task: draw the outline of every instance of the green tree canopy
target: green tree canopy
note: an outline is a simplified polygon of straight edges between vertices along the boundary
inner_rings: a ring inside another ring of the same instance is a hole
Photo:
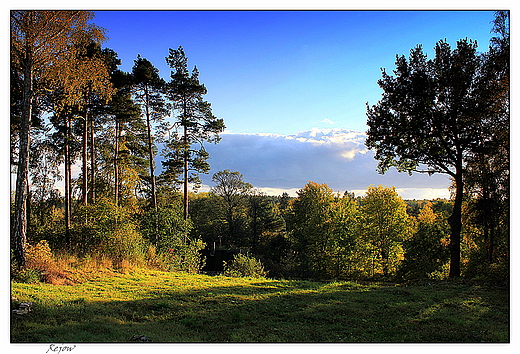
[[[212,181],[216,184],[211,189],[211,193],[219,196],[222,202],[228,229],[227,238],[224,242],[225,244],[238,243],[240,236],[241,225],[245,220],[247,197],[252,190],[253,186],[243,180],[243,175],[236,171],[224,170],[216,173],[212,176]]]
[[[199,82],[199,71],[195,66],[190,75],[188,68],[188,60],[181,46],[176,50],[170,48],[169,55],[166,60],[171,69],[171,78],[166,87],[166,95],[173,104],[175,121],[170,130],[170,134],[166,144],[163,164],[165,168],[164,175],[175,183],[183,185],[184,193],[184,218],[188,219],[188,183],[193,183],[195,187],[200,185],[199,173],[208,173],[210,168],[208,161],[209,155],[204,147],[204,142],[217,143],[221,140],[219,135],[225,128],[223,120],[214,116],[211,109],[211,104],[202,98],[207,92],[206,87]]]
[[[495,100],[495,91],[490,88],[489,75],[483,75],[485,58],[476,51],[477,47],[476,42],[465,39],[457,42],[456,48],[452,49],[446,41],[439,41],[435,48],[435,58],[428,59],[420,45],[411,50],[409,59],[398,55],[393,77],[383,70],[382,77],[378,82],[383,91],[382,99],[375,105],[367,108],[369,130],[366,145],[376,153],[375,157],[379,160],[379,169],[383,174],[391,167],[396,167],[399,171],[435,173],[443,173],[452,177],[455,187],[455,199],[453,211],[450,221],[451,228],[450,251],[450,276],[460,276],[460,236],[462,227],[461,214],[465,171],[468,159],[488,140],[490,119]]]
[[[402,258],[402,242],[410,237],[412,229],[412,221],[406,212],[407,207],[405,202],[397,193],[394,187],[391,188],[380,186],[374,187],[368,187],[366,195],[362,199],[362,211],[363,235],[366,241],[370,243],[375,254],[375,258],[385,276],[391,275],[397,268],[399,259]]]

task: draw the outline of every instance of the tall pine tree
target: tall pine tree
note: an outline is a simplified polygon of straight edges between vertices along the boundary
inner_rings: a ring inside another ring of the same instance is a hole
[[[196,66],[190,74],[188,67],[188,60],[181,46],[176,50],[170,49],[166,61],[172,70],[171,79],[166,86],[166,97],[173,103],[175,122],[170,128],[170,134],[166,144],[164,165],[165,169],[164,176],[175,183],[183,185],[184,220],[188,220],[188,187],[190,183],[200,184],[199,173],[208,173],[210,168],[208,161],[209,155],[204,147],[204,142],[217,143],[220,139],[219,135],[225,128],[223,120],[216,117],[212,114],[211,105],[202,98],[207,92],[206,87],[199,82],[199,72]]]

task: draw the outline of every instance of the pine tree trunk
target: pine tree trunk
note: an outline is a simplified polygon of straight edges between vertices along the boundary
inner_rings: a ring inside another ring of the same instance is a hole
[[[64,170],[65,178],[65,199],[64,203],[65,215],[65,239],[67,247],[71,247],[70,227],[71,209],[71,170],[70,147],[70,140],[71,136],[70,132],[71,124],[69,115],[65,116],[66,124],[66,129],[64,153],[65,165],[65,172]]]
[[[151,201],[152,207],[154,211],[154,236],[155,244],[157,245],[159,241],[158,238],[158,210],[156,193],[155,172],[155,165],[153,153],[153,146],[151,128],[151,122],[149,108],[149,99],[148,90],[149,89],[145,88],[145,108],[147,127],[148,150],[149,160],[150,179],[151,185]]]
[[[28,181],[30,134],[30,130],[32,110],[33,84],[32,59],[32,53],[28,50],[26,54],[27,63],[24,68],[23,94],[22,113],[19,137],[19,156],[17,172],[15,199],[15,206],[13,226],[13,239],[15,256],[19,269],[23,268],[26,260],[25,256],[27,231],[27,215]]]
[[[116,118],[115,126],[115,130],[114,163],[114,197],[115,205],[118,206],[119,204],[119,166],[118,162],[119,154],[119,123]]]
[[[149,101],[148,90],[145,91],[146,99],[145,97],[146,102],[145,104],[147,127],[148,150],[149,160],[149,166],[151,182],[151,199],[153,210],[157,211],[156,187],[155,182],[155,174],[153,150],[153,146],[151,130],[151,124],[149,108]]]
[[[82,137],[82,205],[85,206],[87,205],[87,199],[88,177],[88,158],[87,153],[88,131],[88,114],[85,109],[83,132]]]
[[[90,169],[88,172],[89,177],[86,181],[90,180],[87,186],[88,198],[88,202],[95,205],[95,189],[96,162],[95,158],[96,154],[95,143],[95,134],[94,121],[92,117],[90,117],[90,97],[91,93],[90,88],[87,88],[85,92],[85,117],[87,124],[86,126],[87,130],[88,141],[86,145],[90,147]]]
[[[184,189],[183,194],[183,207],[184,211],[183,215],[185,222],[188,218],[189,210],[188,187],[188,167],[189,169],[188,160],[189,156],[188,155],[188,151],[185,151],[184,156],[184,166],[183,171],[184,177],[183,185]],[[186,125],[184,125],[184,137],[183,137],[185,149],[189,149],[187,140],[188,138],[188,130]]]
[[[95,136],[95,131],[93,119],[91,117],[90,122],[90,203],[95,205],[96,195],[95,189],[96,183],[96,159]]]

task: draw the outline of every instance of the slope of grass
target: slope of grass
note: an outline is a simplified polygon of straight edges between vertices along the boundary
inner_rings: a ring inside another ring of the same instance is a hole
[[[292,342],[449,342],[509,342],[509,292],[507,288],[492,288],[449,282],[410,286],[348,282],[319,283],[319,282],[237,278],[171,273],[140,269],[131,273],[107,275],[74,285],[29,284],[11,283],[11,294],[17,299],[11,303],[15,309],[19,302],[34,302],[33,311],[23,316],[13,315],[11,319],[11,342],[79,343],[84,342],[131,342],[134,335],[143,335],[155,342]]]

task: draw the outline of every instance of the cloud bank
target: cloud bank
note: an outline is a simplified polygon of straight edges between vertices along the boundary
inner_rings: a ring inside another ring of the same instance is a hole
[[[377,164],[373,151],[368,150],[364,144],[366,133],[338,128],[325,129],[313,128],[311,130],[289,135],[254,133],[236,133],[226,132],[221,135],[222,139],[219,144],[207,144],[206,148],[210,155],[211,172],[201,176],[204,185],[198,191],[208,191],[213,184],[211,177],[214,173],[227,169],[243,173],[244,180],[268,195],[280,195],[285,191],[291,196],[296,196],[298,191],[304,187],[307,182],[325,183],[336,192],[350,191],[360,196],[364,194],[368,186],[381,184],[389,187],[395,186],[400,196],[406,199],[424,199],[449,198],[450,179],[444,175],[435,175],[431,176],[416,173],[411,176],[405,173],[399,173],[393,168],[384,175],[376,173]],[[161,155],[156,157],[157,174],[161,171]],[[74,171],[74,176],[79,175],[80,167],[78,163]],[[57,183],[57,189],[63,190],[63,180]]]
[[[368,150],[364,144],[366,133],[338,128],[325,129],[313,128],[308,131],[304,131],[293,135],[236,133],[226,132],[221,135],[222,139],[218,145],[208,144],[206,148],[210,154],[211,174],[201,176],[206,188],[212,185],[211,178],[213,173],[226,169],[242,173],[246,181],[270,195],[278,195],[285,191],[293,195],[309,181],[326,184],[335,191],[351,191],[361,196],[369,185],[395,186],[402,198],[411,199],[449,197],[448,187],[451,181],[444,175],[429,175],[399,173],[393,168],[384,175],[376,173],[377,162],[372,151]]]

